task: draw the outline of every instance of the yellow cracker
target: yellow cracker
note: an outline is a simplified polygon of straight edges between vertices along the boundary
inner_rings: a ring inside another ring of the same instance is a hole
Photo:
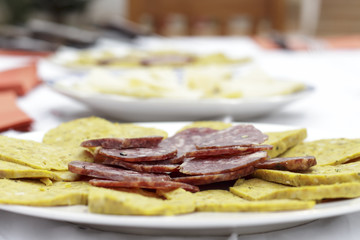
[[[96,117],[90,117],[78,119],[61,124],[57,127],[50,130],[45,134],[43,138],[43,142],[48,144],[66,146],[80,146],[81,142],[89,139],[93,139],[109,137],[120,137],[124,138],[129,137],[138,137],[154,135],[158,135],[166,137],[168,135],[165,131],[154,128],[150,128],[139,126],[132,124],[123,124],[113,123],[104,119]]]
[[[52,172],[47,170],[34,169],[34,168],[19,164],[0,160],[0,178],[13,178],[17,179],[18,178],[49,178],[57,180],[61,180]]]
[[[281,200],[253,201],[249,201],[239,197],[235,195],[228,191],[222,190],[210,190],[198,192],[193,194],[181,189],[177,189],[179,190],[168,192],[161,192],[159,193],[167,199],[187,199],[188,201],[193,200],[196,204],[196,211],[223,212],[238,212],[261,211],[271,211],[292,210],[305,209],[313,207],[315,203],[314,201]]]
[[[159,129],[155,128],[145,127],[134,124],[126,124],[114,123],[114,127],[111,131],[111,133],[110,137],[114,137],[131,138],[149,136],[156,136],[154,135],[167,137],[168,135],[166,131]]]
[[[40,181],[41,182],[47,186],[49,186],[53,185],[53,183],[51,179],[49,178],[41,178],[39,179]]]
[[[43,138],[43,142],[49,144],[61,145],[80,146],[80,143],[85,139],[100,138],[109,133],[113,127],[112,123],[104,119],[96,117],[91,117],[87,118],[82,118],[60,124],[60,125],[46,132]]]
[[[323,184],[329,184],[342,183],[347,182],[360,181],[360,175],[359,177],[360,167],[360,161],[350,163],[337,165],[333,166],[329,165],[325,166],[314,166],[309,170],[305,172],[293,172],[276,170],[260,169],[256,170],[252,175],[258,178],[269,181],[293,186],[318,185]]]
[[[325,139],[314,141],[308,142],[304,142],[298,145],[281,155],[281,157],[306,156],[305,155],[315,156],[317,161],[317,165],[334,165],[344,163],[354,159],[360,157],[360,139],[351,139],[339,138],[337,139]]]
[[[117,191],[109,189],[92,187],[89,193],[89,211],[95,213],[125,215],[174,215],[192,212],[196,209],[193,201],[188,201],[184,199],[180,199],[164,200],[162,199],[144,196],[136,193]]]
[[[61,181],[74,181],[79,180],[80,176],[80,175],[73,173],[69,171],[60,171],[52,170],[51,172],[57,176]],[[56,180],[55,178],[54,180]]]
[[[278,156],[283,153],[290,148],[302,142],[307,136],[307,130],[304,128],[300,129],[286,131],[276,132],[266,132],[265,134],[269,137],[267,141],[264,142],[264,144],[268,144],[273,146],[273,149],[267,151],[270,157],[273,158]]]
[[[79,147],[68,148],[49,145],[29,140],[23,140],[4,136],[0,136],[0,160],[12,162],[32,167],[33,168],[47,170],[57,170],[64,171],[68,169],[68,163],[75,160],[80,161],[93,161],[90,155],[83,148]]]
[[[255,201],[248,201],[235,195],[228,191],[224,190],[208,190],[195,193],[196,208],[197,211],[218,212],[266,212],[275,211],[294,210],[307,209],[311,208],[315,205],[314,201],[285,200],[277,200]]]
[[[18,179],[21,178],[47,178],[58,181],[73,181],[78,179],[79,175],[72,173],[68,171],[53,171],[37,169],[27,166],[11,162],[4,161],[0,160],[0,178]]]
[[[192,193],[185,190],[181,188],[180,188],[170,191],[158,190],[155,192],[159,195],[164,197],[169,200],[178,199],[189,199],[193,198],[193,194]]]
[[[244,181],[241,181],[229,189],[234,194],[240,197],[244,198],[248,200],[260,200],[283,199],[313,200],[331,199],[344,198],[354,198],[360,196],[360,182],[352,182],[327,185],[308,186],[296,187],[279,184],[266,181],[259,179],[255,178]]]
[[[228,64],[239,63],[243,63],[251,61],[251,58],[246,57],[237,59],[231,59],[222,53],[212,53],[214,54],[205,55],[201,57],[197,56],[192,64],[197,65],[219,64]]]
[[[196,128],[205,127],[214,129],[219,130],[225,129],[232,126],[232,123],[227,123],[220,121],[196,121],[181,128],[178,132],[179,132],[186,129],[192,128]]]
[[[116,188],[108,188],[110,189],[118,191],[128,192],[133,193],[139,194],[148,197],[157,198],[161,198],[162,200],[162,197],[155,192],[153,192],[153,191],[140,188],[131,188],[123,187],[120,187]]]
[[[15,204],[35,206],[50,206],[87,204],[88,189],[90,185],[86,182],[55,182],[50,186],[46,186],[39,181],[33,180],[18,180],[0,179],[0,204]]]

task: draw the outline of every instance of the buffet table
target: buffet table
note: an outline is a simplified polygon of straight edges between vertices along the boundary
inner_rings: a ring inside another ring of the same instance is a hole
[[[323,138],[340,137],[360,137],[359,126],[360,110],[358,106],[360,102],[360,67],[360,50],[330,50],[302,51],[264,50],[251,43],[247,40],[244,47],[238,45],[245,42],[241,39],[233,38],[229,39],[223,38],[210,39],[204,38],[196,41],[205,43],[201,47],[209,47],[218,44],[230,51],[237,49],[246,50],[267,73],[282,77],[297,79],[313,87],[315,91],[306,98],[290,104],[268,115],[248,120],[249,122],[275,124],[303,127],[308,128],[308,134],[321,134]],[[0,210],[0,239],[101,239],[130,239],[134,240],[149,239],[202,239],[213,240],[227,239],[231,240],[240,239],[303,239],[307,238],[316,239],[357,239],[360,234],[359,226],[360,222],[360,211],[335,217],[311,221],[299,226],[277,231],[239,236],[236,232],[223,236],[209,236],[202,234],[198,236],[170,236],[161,234],[157,236],[144,235],[141,231],[137,235],[100,230],[71,223],[28,216]],[[95,111],[80,103],[54,91],[44,84],[40,84],[25,95],[18,98],[18,106],[34,120],[32,127],[32,131],[45,131],[63,122],[82,117],[98,115]],[[0,133],[5,135],[15,137],[22,133],[12,130]],[[151,39],[144,43],[153,44],[157,40]],[[1,57],[1,63],[6,62],[6,57]]]

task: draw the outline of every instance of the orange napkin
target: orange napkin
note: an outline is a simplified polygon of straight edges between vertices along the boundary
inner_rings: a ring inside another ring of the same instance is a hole
[[[25,94],[38,84],[41,82],[38,77],[37,70],[37,60],[32,60],[27,65],[12,69],[0,72],[0,91],[11,90],[15,91],[17,95],[21,96]]]
[[[18,56],[35,57],[46,57],[52,54],[51,52],[42,52],[32,51],[18,50],[0,49],[0,55],[14,56]]]
[[[8,90],[10,91],[1,91],[0,94],[0,132],[7,130],[12,129],[20,131],[29,131],[31,128],[31,124],[33,120],[17,106],[17,96],[14,91]]]

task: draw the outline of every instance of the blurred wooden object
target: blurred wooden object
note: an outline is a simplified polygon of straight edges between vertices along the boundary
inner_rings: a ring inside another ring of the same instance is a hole
[[[318,25],[315,33],[319,36],[331,36],[338,35],[336,36],[345,35],[360,35],[360,0],[346,0],[342,1],[336,0],[323,0],[320,5],[319,18]]]
[[[343,1],[333,0],[300,0],[300,32],[305,35],[314,36],[325,36],[358,35],[360,32],[360,0],[347,0]]]
[[[166,35],[166,24],[172,24],[169,30],[178,30],[184,35],[196,35],[194,28],[201,28],[203,23],[210,22],[218,35],[226,35],[231,34],[229,31],[229,22],[235,19],[239,21],[238,25],[241,28],[248,24],[248,34],[253,35],[259,33],[264,24],[269,28],[278,32],[283,32],[285,28],[285,0],[129,0],[129,20],[142,24],[148,24],[152,31],[158,34]],[[248,19],[247,23],[241,23],[240,21]],[[177,23],[173,23],[176,19]]]
[[[300,31],[302,34],[312,36],[316,34],[319,22],[321,7],[321,0],[302,0],[301,2],[300,17]]]

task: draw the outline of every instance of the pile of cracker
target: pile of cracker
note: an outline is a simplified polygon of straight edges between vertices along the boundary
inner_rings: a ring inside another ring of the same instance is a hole
[[[360,196],[360,161],[357,161],[360,155],[360,139],[325,139],[313,141],[305,141],[307,134],[306,128],[279,132],[265,132],[270,138],[264,143],[273,145],[273,149],[268,151],[269,157],[316,156],[317,165],[304,172],[295,172],[276,170],[258,169],[252,176],[245,179],[239,179],[226,189],[218,189],[214,188],[193,193],[180,189],[166,192],[162,191],[152,191],[141,189],[109,189],[91,186],[86,179],[82,179],[79,175],[69,172],[67,166],[70,161],[93,161],[91,153],[86,149],[79,146],[81,142],[91,139],[110,137],[137,137],[157,135],[168,137],[167,133],[160,129],[145,127],[133,124],[114,123],[98,117],[88,117],[64,123],[46,133],[41,143],[33,141],[0,136],[0,204],[13,204],[35,206],[88,205],[89,212],[105,214],[134,215],[172,215],[196,212],[247,212],[251,211],[262,212],[308,209],[324,201],[348,198],[355,198]],[[199,127],[210,127],[216,129],[223,129],[229,127],[229,123],[217,122],[195,122],[182,128]]]

